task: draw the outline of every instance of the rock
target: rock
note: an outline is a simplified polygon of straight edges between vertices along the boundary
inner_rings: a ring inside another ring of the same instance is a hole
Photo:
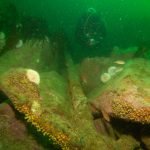
[[[105,76],[103,77],[101,77],[103,73],[105,73],[106,72],[108,67],[109,67],[109,64],[113,61],[109,58],[106,58],[97,57],[93,58],[88,58],[84,59],[80,65],[79,70],[81,83],[84,91],[88,96],[88,93],[92,91],[94,89],[99,85],[102,84],[101,80],[101,78],[105,78]],[[103,82],[104,80],[104,83],[106,79],[102,79]],[[109,78],[108,76],[107,79]]]
[[[145,124],[149,124],[150,122],[150,79],[149,81],[150,73],[150,61],[142,59],[132,59],[134,60],[129,60],[125,65],[123,71],[119,73],[111,79],[108,83],[101,87],[91,94],[90,99],[95,100],[91,102],[92,104],[95,108],[103,113],[105,119],[109,121],[111,117],[115,117],[127,120],[128,121],[139,122]]]
[[[44,150],[44,149],[35,139],[31,133],[30,135],[27,126],[27,124],[21,118],[9,104],[5,103],[1,103],[0,106],[0,134],[0,149],[15,150],[19,149],[26,150],[26,149],[31,150],[35,149],[38,150]]]

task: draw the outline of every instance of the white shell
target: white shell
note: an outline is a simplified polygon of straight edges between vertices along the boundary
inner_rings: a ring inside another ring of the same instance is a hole
[[[108,69],[108,74],[109,72],[110,76],[114,76],[116,73],[117,67],[115,66],[110,66]]]
[[[108,73],[103,73],[100,78],[100,80],[104,83],[105,83],[111,79],[111,75]]]
[[[116,64],[123,65],[125,64],[125,61],[121,60],[118,60],[113,62]]]
[[[123,67],[117,67],[116,72],[117,73],[123,71]]]
[[[32,82],[38,85],[40,82],[40,76],[38,72],[34,70],[30,69],[28,69],[27,71],[27,75],[26,73],[28,79]]]
[[[16,46],[16,48],[21,48],[23,45],[23,40],[20,39],[17,43]]]

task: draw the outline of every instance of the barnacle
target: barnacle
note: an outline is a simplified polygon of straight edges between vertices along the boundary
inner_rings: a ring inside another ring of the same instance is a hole
[[[104,83],[105,83],[111,79],[111,75],[108,73],[104,73],[100,76],[100,80]]]
[[[27,76],[30,81],[35,83],[38,84],[40,83],[40,75],[38,74],[39,73],[31,69],[28,69],[26,75],[27,73]]]
[[[115,99],[113,102],[112,106],[114,115],[120,118],[133,121],[136,122],[140,122],[144,124],[150,123],[150,107],[146,107],[136,108],[130,103],[125,101],[120,101],[122,100]]]

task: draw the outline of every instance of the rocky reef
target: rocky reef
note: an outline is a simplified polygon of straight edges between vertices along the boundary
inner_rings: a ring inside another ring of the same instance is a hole
[[[19,147],[23,141],[24,148],[33,149],[52,149],[75,150],[96,150],[100,148],[103,150],[123,150],[121,149],[130,150],[148,148],[149,146],[149,136],[146,131],[149,129],[150,117],[150,90],[149,73],[150,64],[149,60],[137,58],[130,60],[117,60],[113,58],[88,58],[83,61],[83,63],[76,65],[68,54],[65,55],[65,66],[63,75],[57,72],[57,61],[53,56],[51,42],[46,40],[42,43],[38,40],[31,39],[25,42],[22,47],[15,48],[1,56],[0,61],[0,88],[1,93],[0,113],[1,111],[0,120],[1,118],[0,128],[3,132],[6,129],[0,136],[2,148],[6,146],[8,140],[8,150],[11,149],[10,146],[13,138],[17,144],[13,145]],[[41,137],[47,141],[45,146],[40,140],[35,138],[35,134],[40,134],[39,137]],[[139,129],[140,133],[135,133],[135,129]],[[28,125],[32,126],[32,130],[28,128]],[[13,123],[9,126],[9,122]],[[17,138],[21,139],[17,142]]]
[[[142,59],[136,59],[128,62],[123,66],[123,70],[114,75],[108,82],[104,83],[99,79],[101,83],[100,87],[95,85],[95,89],[90,91],[88,95],[84,94],[80,80],[79,72],[79,66],[74,65],[73,61],[69,55],[66,55],[66,69],[67,77],[64,77],[55,71],[36,71],[22,66],[13,68],[11,67],[1,72],[0,79],[0,89],[9,99],[8,106],[14,108],[17,113],[23,114],[25,120],[31,124],[45,137],[53,141],[54,149],[76,149],[95,150],[99,148],[106,150],[122,148],[122,146],[128,149],[140,148],[140,141],[131,134],[124,133],[119,131],[116,126],[119,128],[119,123],[115,123],[111,122],[110,118],[118,118],[132,122],[149,123],[148,116],[144,118],[143,116],[138,118],[138,114],[134,119],[132,115],[137,110],[148,114],[148,100],[143,93],[142,100],[138,98],[133,103],[132,99],[126,98],[124,92],[128,93],[129,88],[132,84],[142,88],[148,99],[148,91],[145,90],[148,85],[148,82],[141,82],[139,77],[144,76],[145,81],[146,81],[147,72],[145,69],[145,74],[140,74],[143,69],[138,66],[140,61],[140,66],[143,64],[149,66],[149,62]],[[108,70],[107,64],[103,69],[103,71]],[[130,109],[133,108],[131,113],[123,107]],[[101,111],[103,116],[98,117]],[[127,75],[127,85],[125,78]],[[126,107],[128,102],[130,107]],[[115,90],[114,95],[111,92]],[[21,133],[22,135],[22,129],[19,129]],[[131,96],[135,96],[133,92]],[[122,96],[126,99],[121,99]],[[126,90],[122,90],[123,87]],[[142,93],[137,92],[141,95]]]
[[[40,131],[54,141],[54,144],[58,144],[63,149],[90,149],[94,150],[100,147],[105,150],[110,148],[110,146],[115,148],[116,145],[121,143],[110,138],[98,134],[94,128],[92,116],[89,110],[86,100],[87,100],[82,91],[78,86],[74,80],[69,82],[74,85],[70,87],[72,92],[71,93],[71,102],[66,96],[68,95],[62,95],[61,92],[64,93],[64,91],[58,92],[55,88],[57,87],[50,87],[49,85],[54,86],[50,81],[47,86],[47,81],[43,81],[48,79],[49,76],[51,80],[54,78],[53,75],[41,75],[41,84],[39,88],[35,82],[31,82],[26,74],[27,70],[21,69],[14,69],[9,71],[2,76],[1,88],[5,94],[9,97],[15,108],[17,110],[25,115],[25,119],[30,122],[36,127],[38,131]],[[56,82],[62,85],[61,89],[65,90],[66,85],[61,80]],[[134,146],[138,146],[138,142],[131,138],[133,140]],[[130,138],[125,138],[129,143]],[[58,76],[57,80],[62,78]],[[74,73],[70,75],[71,77]]]
[[[0,150],[50,150],[106,150],[150,150],[150,56],[150,48],[149,41],[139,44],[141,45],[125,48],[114,46],[109,57],[99,57],[85,58],[79,64],[75,64],[68,52],[72,45],[64,29],[59,29],[50,33],[47,21],[43,18],[32,16],[27,16],[19,13],[17,9],[13,4],[5,5],[1,5],[0,16]]]

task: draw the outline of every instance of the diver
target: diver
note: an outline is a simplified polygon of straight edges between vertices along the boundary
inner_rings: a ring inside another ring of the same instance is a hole
[[[88,8],[87,12],[80,17],[76,28],[75,35],[77,42],[82,46],[88,48],[95,48],[101,45],[106,35],[106,31],[104,23],[101,19],[100,15],[97,12],[94,8]]]

